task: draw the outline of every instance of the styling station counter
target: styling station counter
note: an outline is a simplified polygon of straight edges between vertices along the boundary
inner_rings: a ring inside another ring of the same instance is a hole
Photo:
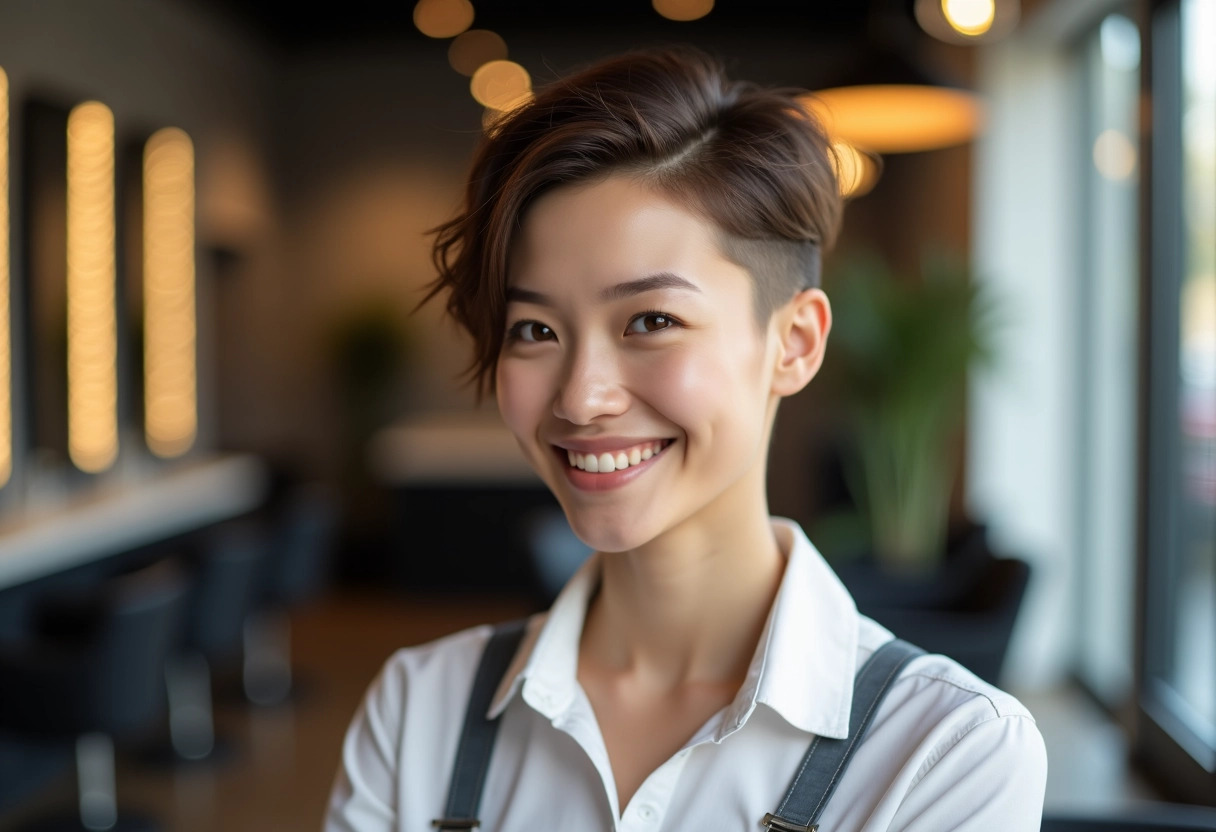
[[[375,436],[370,444],[368,463],[377,481],[393,495],[393,539],[384,568],[388,580],[407,588],[467,590],[534,590],[535,576],[528,545],[529,526],[540,513],[550,513],[558,507],[556,501],[525,460],[514,438],[495,413],[432,414],[390,426]]]
[[[85,493],[22,508],[0,518],[0,611],[0,631],[7,615],[15,614],[22,588],[72,574],[89,572],[92,567],[103,567],[127,554],[173,540],[203,528],[252,512],[262,504],[268,487],[268,473],[259,458],[247,455],[219,455],[184,461],[172,467],[137,476],[113,477]]]

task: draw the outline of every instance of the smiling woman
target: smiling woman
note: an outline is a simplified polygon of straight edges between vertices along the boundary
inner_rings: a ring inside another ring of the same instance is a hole
[[[496,125],[473,162],[465,211],[437,231],[435,293],[448,292],[448,310],[475,338],[474,380],[495,393],[501,415],[536,472],[557,497],[574,532],[596,551],[547,612],[508,628],[478,628],[393,655],[371,688],[347,735],[326,823],[329,830],[450,829],[637,829],[908,830],[1037,830],[1046,772],[1042,740],[1024,707],[945,657],[925,655],[858,613],[852,599],[796,524],[769,516],[765,484],[769,439],[779,402],[805,388],[822,364],[832,323],[830,303],[818,286],[820,256],[836,235],[840,205],[828,141],[791,91],[730,81],[700,52],[668,49],[610,60],[548,87]]]

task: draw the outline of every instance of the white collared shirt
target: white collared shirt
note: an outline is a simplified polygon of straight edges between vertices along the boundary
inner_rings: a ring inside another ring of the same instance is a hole
[[[775,518],[774,527],[788,565],[745,681],[732,703],[711,718],[640,786],[626,807],[619,807],[608,755],[593,710],[576,677],[579,642],[587,606],[599,581],[599,556],[593,555],[569,582],[548,613],[532,617],[520,649],[498,689],[489,714],[504,714],[482,796],[480,815],[484,832],[534,832],[541,830],[648,832],[759,830],[761,818],[778,807],[814,734],[838,739],[847,735],[854,677],[861,664],[892,635],[857,612],[850,595],[796,524]],[[1046,752],[1032,717],[1015,698],[985,683],[947,657],[928,655],[912,660],[894,684],[819,821],[822,831],[1015,832],[1038,830],[1046,777]],[[480,627],[395,653],[372,685],[347,734],[325,824],[326,832],[422,831],[442,815],[472,678],[492,628]]]

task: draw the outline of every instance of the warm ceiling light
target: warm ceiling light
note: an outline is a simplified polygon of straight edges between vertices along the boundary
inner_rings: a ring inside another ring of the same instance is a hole
[[[989,31],[993,24],[995,16],[995,0],[941,0],[941,8],[947,22],[959,33],[969,37],[977,37]]]
[[[940,40],[951,43],[963,43],[990,42],[1009,32],[1020,18],[1020,0],[915,0],[914,14],[919,25],[927,33]]]
[[[0,68],[0,487],[10,479],[12,468],[11,354],[10,349],[11,326],[10,311],[9,207],[8,158],[8,117],[9,103],[7,75]]]
[[[531,80],[526,70],[520,64],[507,60],[495,60],[482,65],[473,75],[470,84],[472,96],[483,106],[502,111],[510,110],[517,106],[531,94]]]
[[[818,91],[802,100],[819,119],[832,139],[879,153],[915,152],[957,145],[970,140],[977,132],[981,119],[980,106],[974,95],[958,89],[920,84],[878,84],[840,87]]]
[[[143,163],[144,189],[144,378],[146,438],[150,451],[163,458],[181,456],[195,443],[197,423],[195,263],[195,201],[193,144],[186,133],[176,128],[164,128],[153,135],[146,144]]]
[[[670,20],[683,22],[695,20],[704,17],[713,9],[714,0],[652,0],[653,8],[662,16]]]
[[[1111,181],[1120,181],[1128,179],[1135,172],[1137,155],[1136,150],[1130,138],[1118,129],[1111,128],[1103,131],[1095,140],[1092,151],[1093,162],[1100,175]]]
[[[78,105],[69,114],[67,128],[67,320],[68,438],[69,454],[75,466],[92,474],[107,469],[114,461],[118,452],[115,217],[114,120],[111,112],[103,103],[92,101]]]
[[[508,56],[508,48],[502,37],[489,30],[478,29],[466,31],[455,38],[449,47],[448,54],[449,62],[453,69],[464,76],[471,76],[484,64],[497,60],[505,60]]]
[[[845,142],[838,141],[833,143],[831,157],[836,175],[841,196],[847,199],[859,197],[871,191],[878,180],[882,168],[881,157],[871,152],[861,150]]]
[[[419,0],[413,10],[413,19],[416,26],[424,35],[438,39],[455,37],[469,28],[472,24],[474,17],[474,10],[470,0]]]

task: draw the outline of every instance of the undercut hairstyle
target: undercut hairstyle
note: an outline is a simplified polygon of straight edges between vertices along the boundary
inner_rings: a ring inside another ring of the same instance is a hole
[[[835,240],[842,210],[830,142],[813,116],[796,100],[804,90],[767,88],[727,78],[721,64],[696,49],[682,47],[632,53],[602,62],[541,89],[530,102],[504,115],[488,129],[476,152],[461,213],[434,230],[433,258],[438,274],[423,302],[447,290],[447,311],[473,336],[474,356],[469,372],[480,393],[493,392],[495,371],[504,338],[509,254],[529,206],[541,195],[555,186],[596,181],[612,175],[629,175],[713,224],[717,229],[722,255],[751,274],[755,317],[762,328],[775,310],[804,289],[819,286],[821,256]]]

